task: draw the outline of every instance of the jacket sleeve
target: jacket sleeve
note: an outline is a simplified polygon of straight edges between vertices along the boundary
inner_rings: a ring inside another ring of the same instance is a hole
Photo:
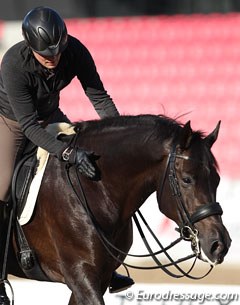
[[[65,146],[65,144],[57,139],[43,128],[41,126],[38,121],[38,117],[34,101],[30,92],[29,83],[28,79],[24,72],[17,66],[13,64],[9,58],[3,58],[1,66],[1,71],[4,87],[8,97],[9,102],[13,110],[15,116],[20,125],[22,130],[26,136],[28,138],[35,144],[41,147],[46,150],[50,153],[59,156]]]
[[[105,89],[98,73],[93,59],[90,53],[86,47],[82,45],[82,50],[77,55],[79,59],[78,62],[77,72],[77,76],[81,83],[85,93],[93,105],[100,118],[116,116],[120,115],[112,99]]]

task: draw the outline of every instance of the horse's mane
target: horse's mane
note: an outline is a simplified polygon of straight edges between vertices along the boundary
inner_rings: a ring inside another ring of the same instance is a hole
[[[78,130],[82,133],[100,133],[107,130],[111,131],[113,128],[115,132],[116,131],[124,128],[135,127],[150,127],[153,133],[155,132],[156,136],[159,136],[159,133],[164,133],[166,137],[177,137],[181,131],[183,124],[176,119],[171,118],[164,115],[141,114],[143,115],[125,115],[114,117],[109,117],[99,120],[93,120],[77,122],[74,125],[75,130]],[[198,140],[204,137],[204,133],[198,130],[193,132],[193,138],[198,139]]]
[[[127,127],[140,126],[151,126],[155,128],[163,126],[164,124],[171,133],[179,128],[182,124],[176,120],[163,115],[141,114],[143,115],[123,115],[115,117],[109,117],[99,120],[94,120],[77,122],[74,124],[76,129],[80,130],[82,132],[96,132],[101,131],[106,129]]]
[[[80,132],[82,134],[87,134],[92,135],[99,134],[105,131],[111,132],[113,130],[116,135],[118,131],[123,130],[123,128],[139,128],[146,129],[148,133],[146,136],[146,139],[154,139],[159,140],[159,138],[173,138],[178,139],[179,136],[182,130],[183,124],[176,119],[171,118],[164,115],[141,114],[143,115],[125,115],[114,117],[109,117],[99,120],[93,120],[77,122],[74,125],[75,130]],[[200,130],[195,130],[197,131],[193,131],[191,143],[194,145],[194,143],[200,143],[205,136],[204,132]],[[213,155],[208,154],[207,158],[217,168],[217,163]]]

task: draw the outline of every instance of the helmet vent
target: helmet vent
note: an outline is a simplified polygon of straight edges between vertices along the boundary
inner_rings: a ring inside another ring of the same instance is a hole
[[[51,41],[48,34],[43,28],[39,27],[38,30],[39,35],[42,40],[48,45],[52,44],[51,43]]]

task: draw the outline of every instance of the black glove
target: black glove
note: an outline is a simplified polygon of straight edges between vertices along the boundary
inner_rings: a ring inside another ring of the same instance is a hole
[[[62,154],[62,158],[63,160],[68,162],[71,164],[76,165],[77,169],[81,172],[80,173],[89,178],[93,178],[95,176],[96,172],[95,168],[89,158],[93,153],[93,152],[86,151],[81,148],[77,147],[71,148],[73,147],[68,147],[68,148],[64,150]]]

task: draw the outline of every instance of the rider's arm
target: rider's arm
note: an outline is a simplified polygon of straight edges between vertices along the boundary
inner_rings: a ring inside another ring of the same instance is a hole
[[[75,50],[76,54],[75,55],[77,59],[77,76],[81,83],[86,95],[87,95],[94,107],[99,116],[102,118],[110,116],[118,116],[119,113],[112,99],[105,89],[96,68],[95,63],[90,53],[87,48],[78,41],[75,41]]]

